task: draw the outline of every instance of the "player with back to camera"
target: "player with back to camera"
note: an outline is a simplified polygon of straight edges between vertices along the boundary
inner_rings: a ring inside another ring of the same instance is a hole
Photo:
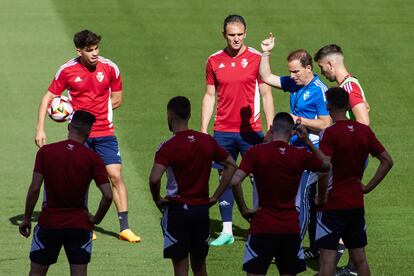
[[[209,135],[189,129],[188,122],[191,112],[190,102],[187,98],[180,96],[171,99],[167,106],[168,125],[174,136],[161,144],[155,155],[154,163],[149,179],[150,188],[154,202],[163,214],[162,225],[164,236],[164,258],[172,259],[174,270],[174,275],[179,276],[188,275],[189,265],[189,256],[192,270],[195,276],[207,275],[205,260],[208,254],[209,222],[209,208],[214,205],[227,187],[236,168],[236,164],[232,157]],[[213,195],[209,198],[209,181],[212,161],[219,163],[224,168],[220,183]],[[167,172],[167,194],[165,198],[160,197],[160,184],[163,173]]]
[[[306,128],[300,124],[297,128],[297,133],[302,142],[308,146],[311,152],[304,148],[298,148],[289,144],[290,137],[295,134],[293,119],[289,113],[281,112],[276,115],[272,127],[272,142],[251,147],[243,157],[239,168],[233,177],[231,182],[238,207],[243,217],[250,222],[249,234],[246,246],[243,269],[249,275],[265,275],[271,262],[275,258],[280,275],[294,275],[305,270],[305,262],[299,255],[301,241],[298,212],[295,206],[295,200],[301,177],[305,169],[322,172],[328,172],[330,168],[330,163],[320,150],[315,147],[309,138]],[[242,192],[241,183],[246,176],[251,173],[255,176],[260,208],[256,210],[247,208]]]
[[[223,36],[227,44],[225,48],[213,54],[208,58],[206,68],[206,90],[202,101],[201,122],[200,132],[207,133],[210,120],[213,114],[217,93],[217,104],[214,125],[214,138],[236,161],[239,154],[244,154],[250,146],[263,142],[262,124],[260,117],[260,95],[262,99],[267,128],[270,126],[274,113],[273,99],[270,86],[261,81],[259,74],[260,52],[244,44],[247,31],[246,23],[243,17],[239,15],[230,15],[224,20],[223,31]],[[211,246],[219,246],[234,243],[232,228],[232,211],[234,203],[232,192],[230,186],[219,200],[219,205],[223,226],[222,231],[218,238],[211,242]],[[250,179],[253,185],[253,199],[255,202],[255,194],[254,179]]]
[[[74,42],[78,56],[61,66],[43,98],[39,106],[35,142],[40,147],[46,144],[46,137],[44,123],[48,103],[55,95],[60,95],[66,89],[74,110],[82,109],[91,112],[96,118],[89,137],[86,142],[89,147],[100,155],[104,162],[113,188],[113,196],[117,211],[120,225],[119,238],[130,242],[138,242],[142,240],[129,229],[128,216],[128,193],[122,177],[122,160],[114,130],[113,117],[113,110],[121,106],[122,102],[122,83],[119,69],[113,62],[99,55],[100,36],[88,30],[84,30],[74,34]]]
[[[290,111],[291,115],[295,121],[300,120],[302,125],[308,129],[309,137],[315,146],[318,147],[319,141],[319,133],[331,124],[331,119],[326,108],[326,101],[324,93],[327,89],[326,85],[320,80],[319,76],[313,73],[312,56],[305,50],[301,49],[293,51],[289,54],[287,59],[290,76],[278,76],[271,73],[270,64],[270,55],[275,43],[275,38],[271,32],[268,38],[262,41],[262,48],[263,52],[260,67],[260,75],[263,81],[274,87],[290,93]],[[317,177],[316,173],[306,170],[301,178],[301,182],[296,203],[300,213],[301,237],[304,238],[309,224],[309,233],[310,247],[304,251],[304,255],[305,259],[317,258],[318,251],[314,243],[314,239],[316,223],[316,211],[314,207],[313,200],[316,190]],[[295,136],[291,140],[292,145],[301,147],[305,145]]]
[[[365,247],[367,243],[366,229],[364,215],[364,195],[372,191],[384,178],[392,167],[393,162],[391,157],[368,126],[348,119],[346,113],[349,108],[349,95],[344,89],[337,87],[328,89],[326,94],[329,112],[335,124],[323,131],[320,148],[332,163],[331,175],[326,174],[320,175],[317,202],[323,208],[317,213],[318,220],[316,232],[316,244],[320,250],[320,271],[318,275],[323,276],[331,276],[335,274],[337,249],[341,237],[349,252],[350,256],[359,276],[371,275],[365,253]],[[370,153],[381,162],[374,175],[365,186],[362,182],[363,175],[367,158]]]
[[[56,263],[61,247],[64,247],[70,267],[70,275],[87,275],[87,266],[90,261],[92,250],[92,226],[101,222],[110,206],[112,199],[112,192],[105,166],[98,154],[90,150],[83,145],[89,134],[95,119],[91,113],[79,110],[74,113],[71,123],[68,127],[68,140],[46,145],[38,150],[31,183],[27,194],[23,221],[19,226],[20,233],[25,237],[29,237],[31,230],[31,219],[34,208],[38,200],[42,184],[45,183],[42,207],[38,220],[38,225],[34,228],[33,239],[30,254],[31,265],[29,275],[46,275],[50,265]],[[94,216],[89,212],[85,204],[89,186],[93,179],[103,195],[97,211]]]

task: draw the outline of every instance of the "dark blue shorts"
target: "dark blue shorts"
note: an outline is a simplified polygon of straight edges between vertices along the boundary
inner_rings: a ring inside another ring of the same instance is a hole
[[[338,246],[341,237],[347,249],[360,248],[365,247],[367,244],[366,228],[364,216],[364,208],[359,208],[355,209],[333,210],[319,211],[317,214],[316,241],[317,248],[336,250]]]
[[[208,242],[210,234],[209,225],[209,208],[207,205],[195,206],[176,204],[171,204],[164,209],[164,215],[161,224],[164,236],[164,258],[169,258],[179,260],[188,257],[189,254],[198,259],[205,259],[207,256],[209,248]]]
[[[301,241],[299,234],[258,234],[256,235],[249,235],[248,239],[246,243],[246,247],[243,266],[243,270],[249,273],[256,274],[266,274],[269,267],[274,258],[280,274],[297,274],[306,270],[305,261],[299,258],[300,245]]]
[[[89,263],[92,252],[92,231],[84,229],[74,229],[70,228],[60,229],[46,229],[36,225],[33,232],[33,237],[30,255],[30,260],[35,263],[42,265],[50,265],[56,263],[62,246],[64,247],[68,260],[70,264],[78,264],[80,265]]]
[[[105,165],[118,164],[122,164],[122,160],[116,136],[103,136],[105,137],[88,138],[85,144],[88,147],[100,155]]]
[[[242,156],[251,146],[259,144],[263,142],[263,132],[223,132],[215,131],[213,136],[219,145],[224,149],[232,156],[235,161],[240,153]],[[218,164],[213,164],[213,168],[222,169],[222,167]]]

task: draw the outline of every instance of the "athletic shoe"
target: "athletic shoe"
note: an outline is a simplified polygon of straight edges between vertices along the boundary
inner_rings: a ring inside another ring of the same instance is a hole
[[[214,240],[210,242],[210,245],[213,246],[222,246],[228,244],[232,244],[234,243],[234,239],[233,235],[225,233],[222,232],[217,239]]]
[[[337,272],[336,272],[335,276],[355,276],[359,275],[356,273],[358,272],[352,271],[346,266],[344,267]]]
[[[318,259],[320,255],[319,251],[315,250],[316,249],[307,248],[305,249],[304,250],[304,256],[305,260]]]
[[[141,241],[141,238],[133,233],[130,229],[125,229],[119,233],[119,238],[120,240],[124,240],[133,243],[137,243]]]
[[[97,237],[95,232],[93,229],[92,238],[93,241],[97,239]]]

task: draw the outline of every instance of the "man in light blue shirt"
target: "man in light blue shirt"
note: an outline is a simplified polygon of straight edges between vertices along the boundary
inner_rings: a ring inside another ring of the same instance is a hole
[[[317,75],[313,73],[312,56],[305,50],[301,49],[293,51],[289,54],[287,59],[290,76],[286,76],[282,77],[272,74],[270,68],[270,52],[273,48],[275,39],[270,32],[269,38],[265,39],[261,45],[263,52],[260,65],[260,75],[262,80],[266,83],[274,87],[290,93],[290,112],[295,122],[299,122],[307,128],[309,133],[309,137],[315,146],[319,146],[319,133],[331,124],[331,119],[326,107],[325,91],[327,91],[326,85],[321,81]],[[316,173],[309,171],[305,171],[302,176],[300,185],[296,201],[296,206],[300,213],[300,217],[301,237],[304,238],[307,229],[309,225],[310,249],[306,251],[304,257],[307,259],[318,257],[318,250],[314,246],[314,240],[316,216],[313,201],[316,190],[317,177]],[[296,135],[291,138],[291,143],[296,146],[304,146]],[[309,224],[311,213],[314,217]]]

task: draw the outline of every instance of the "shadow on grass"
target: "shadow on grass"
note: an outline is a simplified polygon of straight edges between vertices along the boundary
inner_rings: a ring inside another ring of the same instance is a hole
[[[211,236],[215,238],[216,237],[219,235],[222,230],[222,220],[210,219],[210,224]],[[246,241],[247,239],[248,233],[248,229],[243,229],[241,228],[237,225],[233,224],[233,233],[234,237],[240,240]]]
[[[97,226],[94,227],[95,232],[110,236],[117,238],[118,238],[118,233],[106,230],[104,228]],[[20,214],[9,218],[10,223],[13,225],[17,226],[22,222],[24,215],[25,214]],[[32,222],[36,222],[38,221],[38,217],[40,213],[39,211],[35,211],[32,216],[31,219]]]

